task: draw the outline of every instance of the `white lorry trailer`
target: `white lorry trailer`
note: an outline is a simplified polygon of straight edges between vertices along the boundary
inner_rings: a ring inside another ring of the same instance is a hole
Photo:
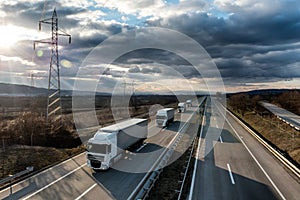
[[[121,159],[125,150],[134,145],[140,143],[142,144],[143,140],[147,138],[148,132],[148,119],[143,119],[133,118],[128,120],[112,125],[99,129],[96,133],[93,138],[89,139],[87,145],[87,165],[91,168],[98,170],[105,170],[109,168],[116,162]]]
[[[156,114],[156,125],[160,127],[165,127],[169,125],[169,123],[173,122],[174,121],[174,117],[175,109],[173,108],[163,108],[165,109],[158,110]]]
[[[185,112],[186,108],[186,103],[185,102],[181,102],[179,103],[178,104],[177,109],[179,113],[184,112]]]

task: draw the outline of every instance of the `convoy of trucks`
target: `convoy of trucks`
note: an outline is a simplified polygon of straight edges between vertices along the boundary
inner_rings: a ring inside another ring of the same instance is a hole
[[[86,146],[87,148],[87,165],[91,168],[98,170],[106,170],[110,168],[113,164],[122,158],[125,151],[136,144],[142,144],[148,135],[148,120],[146,119],[132,118],[100,129],[95,133],[94,137],[89,139]],[[156,114],[156,118],[155,122],[157,126],[161,127],[165,127],[174,121],[175,108],[165,108],[157,111]],[[178,112],[185,112],[187,104],[191,106],[191,100],[187,100],[186,102],[182,102],[178,104]]]
[[[186,110],[186,103],[185,102],[182,102],[178,103],[178,104],[177,108],[179,113],[187,111]]]
[[[174,117],[175,109],[173,108],[163,108],[165,109],[161,109],[157,111],[156,116],[156,125],[160,127],[165,127],[169,125],[169,123],[173,122],[174,121]]]
[[[125,150],[134,145],[138,143],[142,143],[145,138],[146,140],[148,133],[148,119],[143,119],[133,118],[128,120],[112,125],[99,129],[96,133],[93,138],[89,139],[87,145],[87,165],[91,168],[98,170],[105,170],[109,168],[116,162],[121,159]]]

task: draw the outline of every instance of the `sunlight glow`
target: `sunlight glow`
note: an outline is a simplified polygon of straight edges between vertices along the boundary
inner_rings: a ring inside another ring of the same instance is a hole
[[[5,26],[0,26],[0,48],[8,48],[10,47],[20,39],[21,34],[19,28],[15,26],[9,25]]]
[[[22,40],[35,40],[39,38],[37,37],[44,37],[44,35],[35,30],[33,30],[23,27],[8,24],[6,25],[0,25],[0,48],[9,48],[13,46],[16,43]]]

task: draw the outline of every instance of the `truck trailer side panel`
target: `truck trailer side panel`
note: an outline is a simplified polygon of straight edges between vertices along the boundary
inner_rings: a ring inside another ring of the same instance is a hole
[[[147,130],[148,132],[147,124],[148,124],[147,120],[146,120],[134,125],[129,127],[125,129],[121,130],[117,133],[117,145],[119,149],[120,150],[124,150],[141,140],[143,140],[147,138]]]

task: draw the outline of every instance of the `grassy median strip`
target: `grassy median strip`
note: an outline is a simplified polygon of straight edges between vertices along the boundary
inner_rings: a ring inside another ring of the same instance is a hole
[[[180,182],[183,178],[184,173],[187,160],[190,153],[190,147],[192,143],[196,133],[198,132],[199,124],[199,115],[197,115],[191,122],[189,127],[181,139],[174,152],[167,167],[165,167],[160,175],[160,178],[156,181],[155,185],[150,192],[148,199],[178,199],[178,192],[175,192],[180,189],[181,184]],[[186,198],[189,191],[189,187],[185,183],[182,194],[182,199]],[[192,170],[189,170],[185,182],[190,184],[192,175]],[[194,166],[194,160],[195,162],[194,156],[191,160],[190,167]]]

